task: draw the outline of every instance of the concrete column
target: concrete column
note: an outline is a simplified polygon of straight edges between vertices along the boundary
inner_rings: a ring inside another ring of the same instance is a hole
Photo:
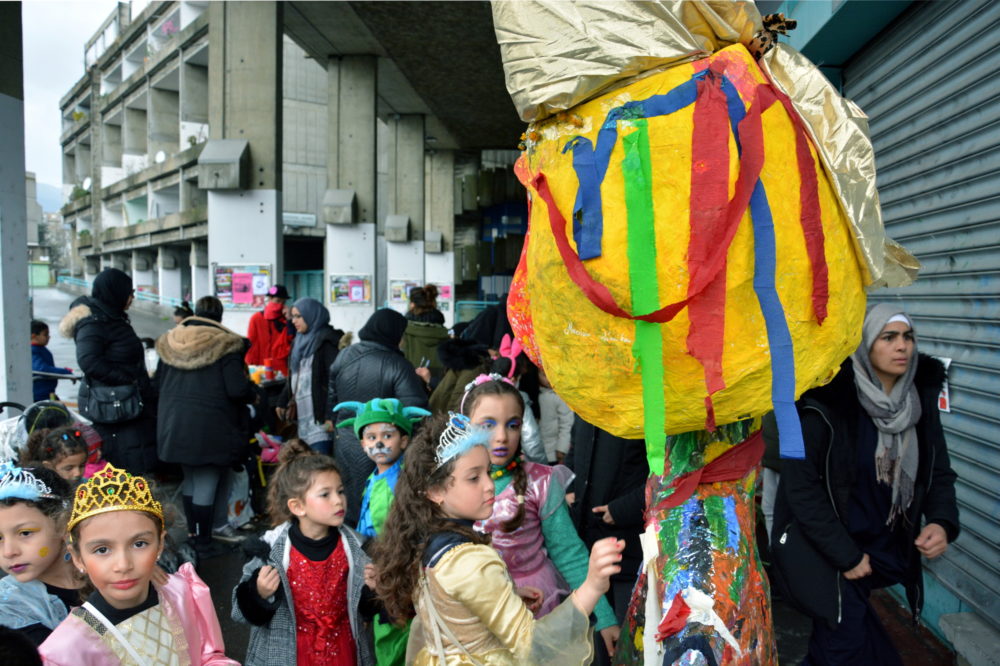
[[[376,56],[344,56],[328,60],[328,151],[327,172],[329,189],[350,190],[355,192],[357,204],[357,224],[328,224],[325,261],[327,276],[325,288],[327,302],[333,306],[332,315],[335,324],[342,329],[357,332],[377,306],[376,301],[378,272],[376,268],[376,217],[377,210],[376,127],[377,61]],[[366,304],[334,303],[331,294],[331,281],[335,275],[347,275],[371,280],[371,302]]]
[[[455,198],[455,175],[454,152],[445,150],[436,150],[427,153],[425,159],[425,228],[427,232],[434,232],[442,234],[443,252],[425,254],[425,282],[438,284],[440,293],[438,304],[446,319],[446,325],[450,327],[454,322],[454,302],[455,266],[454,236]]]
[[[209,67],[209,123],[212,138],[245,139],[249,141],[251,166],[249,187],[245,190],[215,190],[208,193],[208,267],[215,265],[271,265],[272,282],[280,281],[283,269],[281,209],[283,6],[279,1],[210,3],[209,43],[213,53]],[[244,333],[253,309],[227,309],[223,322],[237,332]]]
[[[409,220],[409,242],[386,241],[385,279],[389,285],[394,280],[414,281],[420,284],[424,283],[424,117],[420,115],[402,115],[392,118],[389,125],[392,140],[385,148],[389,150],[388,207],[390,214],[407,216]],[[405,314],[407,302],[390,301],[391,306]],[[393,296],[390,289],[387,297]]]
[[[30,344],[27,324],[30,319],[28,300],[27,235],[25,179],[23,73],[21,3],[0,3],[0,126],[7,129],[0,133],[0,155],[4,156],[0,170],[0,282],[3,286],[0,299],[0,401],[12,401],[27,405],[33,401],[30,368]],[[12,415],[4,413],[3,419]]]
[[[197,241],[192,243],[189,263],[191,272],[191,302],[192,306],[200,297],[212,294],[209,276],[208,257],[207,243]]]
[[[181,270],[176,252],[165,246],[159,246],[158,251],[157,265],[159,273],[158,279],[161,304],[168,304],[167,299],[182,299],[182,281]]]
[[[412,240],[423,240],[424,226],[424,197],[425,193],[424,180],[424,115],[400,115],[389,120],[389,139],[383,149],[388,152],[388,182],[385,194],[387,201],[387,209],[390,214],[407,215],[410,219],[410,236]],[[379,220],[380,225],[385,220]]]

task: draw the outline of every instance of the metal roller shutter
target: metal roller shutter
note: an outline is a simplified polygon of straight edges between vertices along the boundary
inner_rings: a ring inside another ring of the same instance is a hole
[[[957,488],[963,533],[944,557],[926,567],[950,590],[974,608],[984,620],[1000,627],[1000,84],[1000,3],[983,0],[966,1],[916,3],[846,66],[843,79],[844,96],[856,101],[868,115],[877,159],[880,198],[887,232],[917,256],[924,266],[916,283],[908,288],[875,292],[871,300],[898,300],[913,317],[921,351],[950,359],[951,413],[941,414],[953,466],[959,477]]]

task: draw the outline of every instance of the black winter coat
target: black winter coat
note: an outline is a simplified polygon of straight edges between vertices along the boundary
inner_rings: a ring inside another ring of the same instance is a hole
[[[783,459],[774,516],[773,535],[780,536],[794,518],[804,534],[827,559],[833,567],[843,572],[851,569],[861,562],[864,554],[851,537],[841,516],[847,517],[852,488],[856,481],[857,455],[856,446],[858,424],[862,409],[857,397],[852,364],[849,358],[831,384],[806,392],[798,404],[804,438],[806,458],[802,460]],[[924,522],[941,524],[950,544],[959,534],[959,522],[954,485],[956,476],[951,467],[936,400],[945,376],[943,364],[931,357],[920,353],[914,382],[920,399],[922,415],[916,426],[919,451],[919,463],[913,498],[904,519],[898,520],[895,534],[902,551],[908,554],[904,584],[914,617],[918,617],[923,605],[923,586],[920,553],[913,544]]]
[[[314,352],[311,369],[312,404],[314,417],[317,422],[323,422],[328,413],[328,399],[330,370],[338,355],[340,342],[345,332],[327,325],[322,331],[318,344]],[[277,406],[282,408],[287,407],[294,397],[294,387],[296,386],[298,369],[289,367],[289,379],[278,399]]]
[[[589,548],[598,540],[611,536],[627,541],[620,573],[613,576],[613,580],[633,580],[641,562],[641,548],[639,536],[643,529],[643,519],[645,508],[645,487],[649,472],[644,440],[630,440],[615,436],[590,424],[576,415],[571,434],[571,446],[564,462],[576,475],[567,492],[575,493],[574,503],[569,511],[579,534]],[[615,522],[613,526],[604,522],[601,514],[595,514],[592,509],[603,504],[608,506]]]
[[[157,349],[160,359],[156,374],[160,394],[157,439],[159,457],[162,461],[194,466],[212,465],[228,466],[241,459],[249,443],[249,412],[247,405],[255,400],[257,393],[248,376],[244,360],[249,341],[214,321],[198,317],[189,317],[157,340]]]
[[[154,418],[156,413],[156,391],[150,380],[145,364],[145,351],[125,312],[112,310],[96,299],[84,296],[76,300],[74,305],[60,323],[60,331],[65,337],[75,339],[78,366],[90,385],[120,386],[134,383],[138,385],[143,404],[143,412],[135,420],[112,424],[94,424],[102,438],[102,455],[107,461],[134,474],[146,473],[156,467]]]
[[[424,383],[415,372],[415,368],[400,352],[375,342],[363,340],[341,351],[330,370],[327,413],[338,421],[351,417],[353,413],[345,410],[340,416],[332,414],[332,409],[338,402],[349,401],[366,402],[374,398],[398,398],[403,405],[426,408],[428,404],[428,396]]]

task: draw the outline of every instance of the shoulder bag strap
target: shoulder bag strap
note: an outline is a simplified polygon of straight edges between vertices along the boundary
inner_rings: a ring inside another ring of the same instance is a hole
[[[137,651],[116,626],[89,602],[85,602],[82,607],[103,625],[107,631],[113,635],[122,645],[139,666],[152,666],[149,662],[141,657]]]
[[[435,642],[435,647],[442,664],[446,662],[446,657],[441,638],[442,631],[450,642],[461,650],[474,666],[483,666],[483,664],[470,654],[463,644],[456,637],[447,624],[440,616],[433,601],[426,575],[422,575],[421,579],[426,605],[432,620],[432,631]]]

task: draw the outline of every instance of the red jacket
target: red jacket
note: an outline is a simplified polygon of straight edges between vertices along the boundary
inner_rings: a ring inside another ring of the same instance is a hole
[[[246,365],[265,365],[266,359],[270,359],[273,370],[282,372],[286,377],[289,373],[287,362],[292,347],[292,327],[283,316],[280,303],[268,304],[264,311],[255,313],[249,321],[247,336],[251,343],[250,348],[245,357]]]

